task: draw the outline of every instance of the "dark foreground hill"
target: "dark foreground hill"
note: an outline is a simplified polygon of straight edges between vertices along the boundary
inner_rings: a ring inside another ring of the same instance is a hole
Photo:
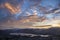
[[[45,34],[52,35],[60,35],[60,28],[54,27],[53,28],[45,29],[31,29],[33,28],[25,29],[10,29],[0,30],[0,35],[9,35],[9,33],[25,33],[30,34],[43,35],[47,35]]]
[[[6,39],[11,40],[60,40],[60,28],[52,28],[48,29],[10,29],[0,30],[0,39],[3,40],[8,40]]]

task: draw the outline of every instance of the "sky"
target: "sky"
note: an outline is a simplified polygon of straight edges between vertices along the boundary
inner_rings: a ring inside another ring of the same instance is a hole
[[[8,21],[9,20],[18,20],[20,16],[24,16],[37,15],[39,17],[46,17],[48,19],[53,19],[54,17],[59,18],[60,18],[60,12],[59,14],[60,10],[60,0],[0,0],[0,24]],[[58,12],[58,13],[57,14],[57,12]]]

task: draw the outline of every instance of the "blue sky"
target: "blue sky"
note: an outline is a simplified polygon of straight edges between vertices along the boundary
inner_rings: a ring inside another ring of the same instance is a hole
[[[5,3],[5,2],[9,2],[10,4],[13,4],[13,6],[17,6],[17,4],[20,4],[22,12],[21,12],[21,14],[20,14],[20,12],[16,14],[14,14],[16,18],[17,17],[18,18],[18,16],[20,16],[20,15],[26,15],[26,12],[29,12],[30,14],[33,14],[33,12],[35,10],[37,11],[37,14],[38,16],[44,16],[44,12],[41,12],[40,9],[38,7],[40,6],[45,7],[46,9],[50,9],[50,8],[58,8],[60,3],[59,4],[60,0],[0,0],[0,5]],[[11,16],[10,12],[6,8],[0,8],[0,20],[3,20],[3,19]],[[47,16],[49,18],[53,17],[54,15],[49,15]],[[34,9],[34,6],[35,6],[35,9]],[[32,8],[30,8],[31,6]],[[33,10],[33,11],[32,10]]]

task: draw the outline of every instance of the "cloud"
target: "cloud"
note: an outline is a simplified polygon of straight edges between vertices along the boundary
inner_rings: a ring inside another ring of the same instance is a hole
[[[22,4],[22,1],[24,0],[11,0],[13,1],[9,0],[3,0],[5,1],[1,0],[0,1],[0,21],[1,21],[4,20],[2,21],[9,19],[11,17],[12,17],[13,14],[17,14],[16,13],[21,11],[21,8],[20,8]],[[2,22],[0,22],[0,23],[1,23]]]
[[[55,18],[56,16],[53,15],[57,15],[50,11],[55,9],[58,8],[58,9],[58,10],[54,11],[55,13],[59,11],[59,9],[58,4],[59,4],[59,0],[56,1],[56,0],[51,1],[53,0],[46,1],[48,0],[37,0],[39,1],[35,0],[0,0],[0,24],[5,22],[8,23],[6,22],[11,21],[11,23],[18,21],[18,23],[20,19],[21,20],[21,17],[20,16],[27,16],[26,17],[27,18],[28,18],[28,16],[33,15],[33,16],[35,15],[39,17],[44,20],[48,19],[52,19],[50,18],[54,19],[52,17],[54,16]],[[23,17],[22,18],[23,20],[25,17],[23,19]],[[17,25],[20,23],[16,24]],[[32,17],[34,18],[36,17],[34,17]],[[29,21],[27,19],[26,20]],[[46,16],[46,14],[47,14],[47,15]],[[36,20],[37,19],[35,19],[35,20]]]

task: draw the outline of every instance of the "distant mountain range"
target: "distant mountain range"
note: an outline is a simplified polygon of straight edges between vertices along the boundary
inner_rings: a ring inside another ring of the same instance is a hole
[[[23,34],[27,34],[28,36],[28,34],[37,35],[60,35],[60,28],[52,28],[48,29],[12,29],[0,30],[0,35],[3,36],[14,35],[13,33],[16,33],[17,35],[21,34],[19,35]]]

